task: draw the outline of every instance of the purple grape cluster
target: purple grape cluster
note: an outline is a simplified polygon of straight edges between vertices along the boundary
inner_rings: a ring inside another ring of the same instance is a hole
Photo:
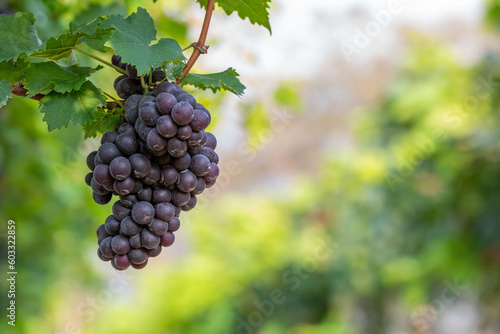
[[[87,158],[87,164],[91,171],[86,177],[86,183],[92,188],[94,202],[104,205],[110,202],[114,194],[120,197],[112,206],[112,213],[97,230],[98,246],[98,257],[104,261],[110,261],[115,269],[124,270],[131,266],[137,269],[145,267],[149,258],[159,255],[163,247],[171,246],[175,239],[174,233],[180,228],[179,214],[183,211],[188,211],[194,208],[197,202],[197,196],[206,189],[214,185],[219,173],[218,163],[219,159],[215,150],[217,143],[215,136],[205,130],[211,122],[210,112],[179,86],[163,80],[153,91],[143,94],[131,94],[124,103],[125,121],[114,131],[109,131],[103,134],[99,149],[90,153]]]

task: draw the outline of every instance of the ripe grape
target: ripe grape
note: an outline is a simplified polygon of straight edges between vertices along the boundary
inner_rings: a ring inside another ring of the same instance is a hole
[[[141,201],[139,202],[133,206],[131,213],[133,218],[135,222],[142,225],[146,225],[152,221],[155,215],[155,209],[151,203],[145,201]]]
[[[188,103],[183,101],[178,103],[173,107],[171,112],[171,116],[175,123],[179,125],[185,125],[189,124],[192,120],[194,116],[194,111],[193,107]]]
[[[130,176],[132,168],[129,159],[126,158],[122,156],[121,156],[112,160],[109,166],[109,171],[112,177],[116,179],[117,180],[124,180]]]

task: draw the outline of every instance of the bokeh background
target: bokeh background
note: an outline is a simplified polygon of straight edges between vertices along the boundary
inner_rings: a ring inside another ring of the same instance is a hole
[[[83,141],[81,129],[74,127],[48,133],[35,101],[15,97],[0,112],[0,193],[1,333],[106,334],[141,333],[276,334],[500,334],[500,1],[422,1],[314,0],[274,0],[270,12],[273,33],[216,9],[209,35],[210,50],[195,66],[194,72],[214,72],[236,67],[248,89],[243,97],[192,90],[213,114],[212,132],[218,137],[222,171],[217,184],[202,195],[195,210],[183,214],[175,243],[140,271],[118,272],[97,258],[95,230],[111,212],[111,205],[97,206],[84,182],[86,154],[100,145],[97,139]],[[181,0],[137,1],[1,0],[2,9],[34,12],[41,40],[66,29],[72,19],[84,21],[101,14],[130,13],[142,5],[154,16],[159,37],[174,37],[185,47],[197,38],[204,13],[194,1]],[[16,220],[17,244],[16,327],[7,326],[6,233],[8,219]],[[116,73],[107,69],[94,74],[92,80],[111,89]],[[93,64],[82,57],[81,64]],[[375,25],[377,16],[384,24]]]

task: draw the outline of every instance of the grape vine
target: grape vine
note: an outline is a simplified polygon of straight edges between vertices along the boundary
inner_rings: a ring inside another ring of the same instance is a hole
[[[94,201],[102,205],[109,203],[114,195],[119,197],[112,207],[112,214],[97,228],[98,258],[110,262],[115,269],[124,270],[131,266],[137,269],[145,267],[149,258],[159,255],[163,247],[171,246],[175,239],[174,233],[180,228],[180,213],[194,208],[199,194],[215,184],[219,172],[216,137],[206,130],[211,121],[211,113],[182,87],[188,85],[215,92],[225,90],[241,96],[245,89],[233,67],[221,72],[206,74],[190,73],[200,54],[207,53],[207,34],[216,2],[228,15],[236,11],[241,18],[270,29],[268,16],[269,0],[232,1],[228,0],[197,0],[206,11],[198,41],[183,49],[175,39],[157,37],[153,19],[147,11],[140,7],[128,17],[120,15],[100,16],[86,23],[71,22],[69,31],[42,42],[38,37],[33,14],[20,12],[10,15],[0,14],[0,107],[15,95],[39,101],[39,108],[50,131],[66,127],[71,123],[82,126],[84,138],[101,136],[101,147],[89,154],[86,162],[91,172],[86,175],[85,182],[91,188]],[[119,73],[113,84],[117,97],[94,84],[90,77],[105,66],[113,68]],[[79,56],[88,57],[101,64],[95,67],[79,66]],[[193,51],[188,60],[182,53],[192,47]],[[111,59],[100,56],[96,53],[113,53]]]

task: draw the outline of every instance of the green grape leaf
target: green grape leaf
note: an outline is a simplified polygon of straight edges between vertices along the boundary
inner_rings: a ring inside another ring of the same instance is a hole
[[[111,113],[111,111],[103,109],[98,109],[93,113],[94,119],[88,123],[83,127],[84,133],[84,137],[85,139],[98,136],[98,135],[102,134],[107,131],[114,130],[116,126],[120,123],[120,115]]]
[[[69,123],[85,125],[94,119],[93,112],[97,107],[106,105],[106,99],[94,85],[90,81],[86,81],[80,88],[69,93],[60,93],[53,91],[48,94],[41,100],[40,107],[40,112],[45,114],[43,119],[48,125],[49,132],[50,131],[64,127],[67,127]]]
[[[52,37],[48,39],[43,50],[31,54],[32,57],[43,58],[54,60],[58,60],[62,58],[68,58],[72,56],[73,49],[86,42],[91,47],[99,51],[103,52],[107,51],[104,45],[110,37],[114,28],[110,27],[102,28],[101,25],[105,18],[98,18],[91,23],[81,26],[79,26],[75,23],[70,24],[70,32],[63,34],[56,38]]]
[[[31,54],[32,57],[43,58],[57,60],[71,56],[72,51],[79,43],[79,34],[75,35],[71,33],[66,33],[56,38],[52,37],[46,41],[44,50],[39,51]]]
[[[136,66],[139,75],[145,75],[153,68],[159,67],[166,61],[181,61],[186,59],[182,53],[182,49],[176,40],[166,38],[160,39],[157,43],[152,45],[151,42],[156,39],[156,31],[154,25],[154,21],[145,9],[139,7],[137,11],[126,18],[120,15],[113,15],[103,22],[102,27],[114,27],[115,29],[108,43],[114,48],[116,54],[120,55],[123,62],[129,63]]]
[[[33,14],[19,12],[13,15],[0,14],[0,61],[13,59],[16,60],[21,53],[31,53],[40,47],[41,43],[40,39],[39,39],[34,25],[35,19]]]
[[[185,62],[170,62],[163,66],[163,67],[167,73],[167,77],[166,80],[173,82],[175,81],[182,76],[183,70],[185,66]]]
[[[229,15],[236,11],[238,13],[239,17],[243,19],[248,18],[252,24],[257,24],[262,26],[268,29],[271,34],[271,28],[269,20],[269,12],[268,12],[270,0],[215,0],[215,4],[216,3],[224,10],[227,15]],[[208,0],[197,0],[203,8],[207,7]]]
[[[209,74],[198,74],[188,73],[180,85],[186,85],[188,84],[204,90],[208,88],[212,90],[214,93],[219,90],[222,89],[229,91],[239,96],[243,95],[243,93],[246,88],[240,81],[238,78],[239,74],[232,68],[230,68],[225,71],[217,73]]]
[[[0,76],[1,80],[5,80],[12,84],[13,83],[21,81],[25,78],[25,72],[28,67],[29,63],[25,62],[24,59],[19,58],[17,62],[12,61],[14,60],[4,61],[0,62]]]
[[[26,77],[24,86],[28,91],[28,98],[38,93],[43,90],[52,89],[59,93],[66,93],[74,90],[78,90],[91,74],[103,68],[101,65],[96,68],[88,67],[82,67],[74,65],[67,67],[60,66],[54,62],[48,61],[50,62],[32,63],[26,72]]]
[[[0,107],[4,106],[7,102],[12,96],[12,89],[11,85],[8,81],[4,80],[1,80],[0,83]]]

